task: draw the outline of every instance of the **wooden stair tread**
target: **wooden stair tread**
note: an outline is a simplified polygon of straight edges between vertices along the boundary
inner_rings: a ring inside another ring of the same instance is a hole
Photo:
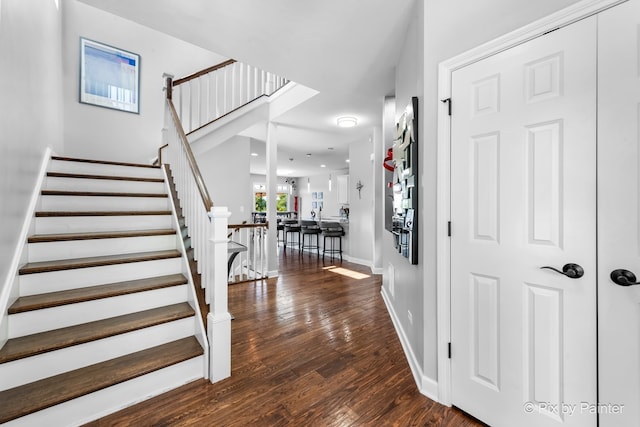
[[[28,237],[28,243],[35,243],[82,240],[107,239],[116,238],[141,237],[172,235],[176,234],[176,230],[172,229],[152,229],[150,230],[120,231],[90,232],[76,233],[47,234],[35,235]]]
[[[163,178],[130,177],[126,176],[106,175],[87,174],[83,174],[60,172],[47,172],[47,177],[66,178],[86,179],[105,180],[130,181],[141,182],[149,182],[160,183],[165,182]]]
[[[90,159],[75,158],[71,157],[59,156],[52,156],[51,159],[54,160],[66,161],[86,163],[101,164],[109,165],[122,166],[140,167],[158,169],[161,167],[157,165],[142,164],[123,162],[109,161]]]
[[[113,359],[0,392],[0,424],[61,403],[141,376],[149,373],[202,355],[203,350],[195,337],[188,337],[183,339]]]
[[[37,217],[70,217],[93,216],[126,216],[149,215],[171,215],[173,211],[167,210],[141,210],[139,211],[39,211],[34,215]]]
[[[121,192],[110,192],[88,191],[62,190],[42,190],[41,193],[44,196],[73,196],[106,197],[131,197],[154,198],[168,198],[167,193],[143,193]]]
[[[162,251],[145,252],[129,254],[122,254],[105,256],[48,261],[28,263],[19,269],[19,275],[56,271],[103,266],[120,264],[181,257],[181,253],[176,250],[164,250]]]
[[[72,326],[15,338],[9,339],[0,351],[0,363],[4,363],[93,341],[177,320],[194,316],[195,312],[187,302],[167,306]]]
[[[64,305],[83,302],[158,289],[185,284],[189,281],[183,274],[168,275],[121,282],[86,287],[55,292],[20,297],[9,307],[8,314],[14,314]]]

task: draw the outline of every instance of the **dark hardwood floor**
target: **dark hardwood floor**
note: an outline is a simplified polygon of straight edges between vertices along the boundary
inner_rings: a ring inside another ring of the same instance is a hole
[[[373,276],[368,268],[346,262],[317,260],[315,256],[299,257],[296,250],[280,255],[280,275],[277,279],[233,285],[229,289],[229,309],[236,318],[232,322],[232,377],[215,384],[200,380],[91,423],[90,426],[476,426],[483,425],[455,408],[444,407],[419,393],[380,293],[381,276]]]

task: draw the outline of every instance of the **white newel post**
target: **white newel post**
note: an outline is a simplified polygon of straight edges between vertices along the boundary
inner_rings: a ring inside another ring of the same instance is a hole
[[[210,306],[210,311],[207,317],[207,330],[210,349],[210,381],[214,383],[230,376],[231,372],[231,317],[228,311],[228,297],[227,244],[228,220],[230,213],[226,207],[212,207],[209,216],[211,220],[211,233],[209,238],[208,245],[211,249],[207,264],[207,275],[209,279],[206,289]]]

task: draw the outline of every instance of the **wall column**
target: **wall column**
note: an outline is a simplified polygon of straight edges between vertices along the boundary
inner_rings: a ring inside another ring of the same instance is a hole
[[[267,204],[267,219],[269,226],[267,233],[267,269],[268,277],[278,277],[278,252],[277,229],[277,131],[277,125],[270,121],[267,124],[266,135],[266,182]]]
[[[382,274],[383,270],[382,251],[382,235],[384,231],[384,208],[383,210],[384,196],[383,155],[384,147],[381,128],[376,126],[373,131],[372,142],[372,173],[373,193],[372,205],[373,217],[373,225],[372,242],[373,246],[372,263],[372,272],[376,274]]]

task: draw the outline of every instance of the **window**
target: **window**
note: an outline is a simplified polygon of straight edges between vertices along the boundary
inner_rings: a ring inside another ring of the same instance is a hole
[[[277,191],[276,208],[277,212],[287,212],[288,210],[289,197],[291,186],[289,185],[277,185]],[[266,212],[267,206],[267,199],[266,186],[263,184],[254,184],[255,212]]]
[[[255,195],[255,211],[258,212],[266,212],[267,202],[267,200],[266,193],[260,192],[256,192]]]
[[[288,208],[288,198],[286,193],[278,193],[277,203],[276,208],[278,212],[284,212],[288,211],[287,206]]]

